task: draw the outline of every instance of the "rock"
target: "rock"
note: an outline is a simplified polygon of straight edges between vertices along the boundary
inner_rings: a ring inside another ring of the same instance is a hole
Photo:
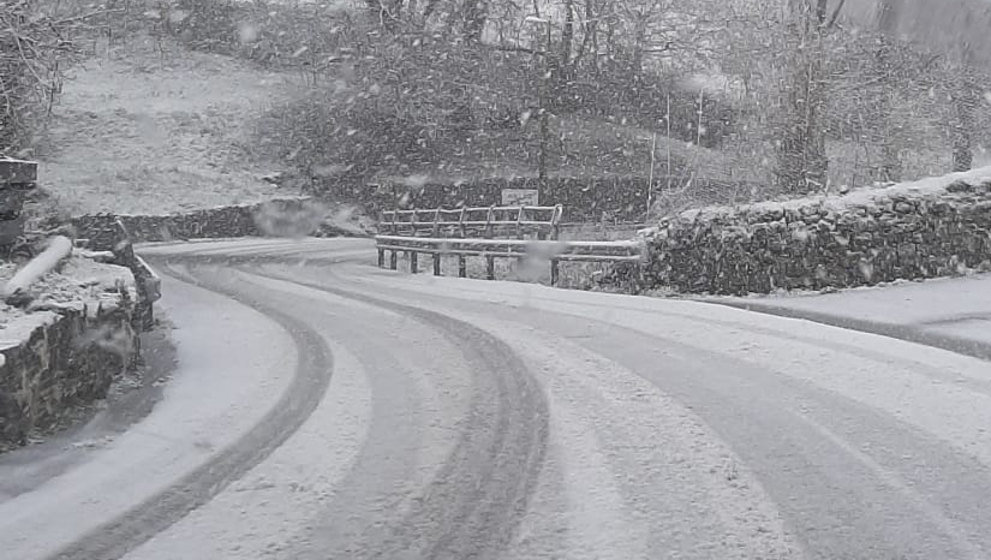
[[[946,188],[947,192],[955,193],[962,192],[969,192],[973,190],[972,185],[962,180],[957,180],[949,184]]]
[[[25,308],[31,304],[35,297],[27,290],[17,290],[4,297],[4,303],[13,307],[21,308]]]
[[[284,174],[281,172],[273,172],[259,176],[260,180],[277,186],[281,185],[284,179]]]

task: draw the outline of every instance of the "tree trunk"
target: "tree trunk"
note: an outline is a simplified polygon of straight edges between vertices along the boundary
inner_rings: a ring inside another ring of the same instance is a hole
[[[892,0],[882,0],[880,8],[878,26],[880,33],[877,49],[875,53],[875,70],[880,78],[879,103],[878,107],[882,128],[880,132],[882,149],[882,161],[879,174],[881,180],[895,182],[901,180],[902,168],[898,147],[898,121],[892,114],[892,97],[895,89],[890,59],[895,38],[898,3]]]
[[[560,59],[560,63],[562,67],[569,66],[571,59],[573,50],[574,30],[574,0],[565,0],[564,4],[565,16],[564,24],[562,29]]]
[[[975,121],[975,114],[978,103],[978,94],[973,72],[967,66],[962,66],[959,70],[959,75],[952,98],[956,120],[952,135],[953,161],[953,171],[957,172],[971,170],[973,163],[973,145]]]
[[[825,187],[828,162],[825,151],[825,140],[821,124],[822,98],[822,62],[813,58],[799,62],[799,67],[792,78],[792,83],[788,90],[785,110],[786,118],[778,161],[777,178],[781,187],[792,192],[804,192]],[[807,58],[812,53],[802,53],[801,58]]]
[[[823,59],[824,55],[823,38],[825,31],[826,13],[823,0],[813,6],[804,1],[793,2],[788,27],[788,34],[794,45],[791,50],[789,76],[786,83],[783,108],[784,120],[776,173],[779,187],[788,191],[801,193],[824,188],[826,184],[828,164],[825,148],[825,134],[822,118],[825,94]]]

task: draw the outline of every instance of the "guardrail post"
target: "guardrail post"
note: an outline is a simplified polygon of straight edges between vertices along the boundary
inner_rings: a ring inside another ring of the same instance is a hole
[[[485,230],[485,238],[490,239],[493,237],[493,224],[495,209],[494,211],[494,205],[489,207],[487,215]],[[495,269],[494,265],[495,261],[495,256],[486,255],[486,274],[488,280],[495,280]]]
[[[394,271],[398,269],[398,252],[393,248],[390,255],[390,269]]]
[[[460,237],[463,239],[467,237],[467,232],[465,222],[464,224],[467,213],[467,207],[462,207],[459,219],[459,227]],[[466,256],[462,254],[458,254],[458,272],[459,278],[467,278]]]
[[[385,250],[380,248],[377,251],[377,264],[379,268],[384,268],[385,262]]]
[[[433,272],[434,276],[441,276],[441,260],[442,254],[436,251],[433,255]]]
[[[487,212],[485,230],[485,238],[491,239],[493,236],[493,224],[495,212],[495,206],[490,206]]]
[[[525,214],[525,208],[522,204],[519,208],[517,218],[516,224],[517,234],[517,239],[524,240],[524,236],[522,228],[522,222],[524,218]],[[517,258],[517,266],[518,268],[523,265],[525,257],[521,256]]]
[[[551,277],[550,282],[551,286],[557,285],[559,276],[559,261],[555,258],[551,258],[550,267],[551,265]]]
[[[410,273],[415,274],[418,272],[418,253],[415,251],[410,251],[409,253],[410,269]]]

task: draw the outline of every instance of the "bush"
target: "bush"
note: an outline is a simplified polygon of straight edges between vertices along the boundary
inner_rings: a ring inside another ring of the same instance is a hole
[[[0,153],[21,154],[30,147],[32,133],[49,113],[62,87],[62,70],[75,53],[72,41],[72,32],[80,26],[82,19],[60,20],[52,11],[46,11],[32,0],[16,0],[0,5]]]
[[[316,2],[304,5],[289,5],[256,0],[252,2],[235,2],[231,0],[170,0],[164,4],[161,17],[165,31],[187,46],[198,50],[239,56],[265,65],[304,70],[315,80],[339,60],[342,49],[346,50],[352,41],[347,37],[350,15],[338,7]]]
[[[402,170],[425,164],[437,155],[425,127],[414,122],[410,117],[385,109],[375,97],[365,92],[318,92],[278,107],[263,119],[258,128],[258,148],[263,152],[278,155],[304,170],[318,183],[333,184],[362,184],[378,171],[384,169]],[[316,190],[326,190],[318,184]]]

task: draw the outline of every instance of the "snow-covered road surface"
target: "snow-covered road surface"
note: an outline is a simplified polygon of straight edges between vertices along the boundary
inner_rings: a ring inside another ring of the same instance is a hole
[[[977,274],[969,276],[928,280],[921,282],[901,282],[895,285],[851,289],[828,294],[807,294],[792,296],[757,298],[717,298],[714,302],[785,316],[804,318],[837,326],[877,333],[947,349],[991,361],[991,274]]]
[[[171,477],[78,487],[60,503],[48,489],[99,460],[112,469],[114,446],[75,470],[15,498],[23,523],[8,522],[14,499],[0,504],[0,539],[5,545],[32,520],[39,528],[19,540],[18,558],[106,559],[265,558],[733,559],[772,558],[987,559],[991,551],[991,365],[978,359],[875,335],[707,304],[558,290],[523,284],[412,276],[375,269],[370,242],[363,240],[248,240],[154,246],[142,251],[174,283],[165,289],[166,304],[178,308],[178,329],[197,329],[197,340],[237,340],[237,333],[205,333],[225,304],[281,325],[265,352],[277,355],[295,346],[261,397],[257,368],[247,368],[243,395],[216,394],[254,408],[255,424],[240,433],[198,434],[217,444]],[[50,513],[75,510],[97,497],[106,505],[86,523]],[[159,405],[163,410],[203,401],[202,396],[171,394]],[[256,341],[242,350],[249,357],[269,343]]]

